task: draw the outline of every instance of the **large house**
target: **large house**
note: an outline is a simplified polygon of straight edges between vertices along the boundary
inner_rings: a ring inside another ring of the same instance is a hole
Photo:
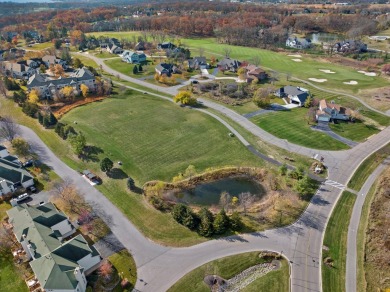
[[[286,41],[286,46],[289,47],[297,49],[306,49],[311,47],[311,41],[312,40],[308,39],[293,37],[289,37]]]
[[[367,52],[367,44],[366,44],[359,40],[344,40],[346,41],[339,42],[334,45],[334,50],[340,53],[353,52]]]
[[[47,203],[42,205],[31,206],[27,204],[18,205],[7,211],[9,218],[9,222],[13,227],[13,232],[16,238],[23,248],[26,253],[27,260],[31,260],[30,265],[43,291],[60,292],[66,291],[73,292],[85,292],[87,284],[86,276],[99,267],[102,259],[100,255],[96,249],[88,244],[82,235],[78,235],[66,241],[65,239],[74,234],[76,230],[65,215],[65,214],[57,210],[55,206],[51,203]]]
[[[19,187],[26,188],[34,185],[34,181],[32,176],[22,167],[17,157],[10,155],[6,148],[0,144],[0,196],[3,195],[15,192]]]
[[[224,59],[218,62],[217,65],[220,70],[235,72],[237,72],[238,68],[241,66],[241,62],[237,60],[228,58],[224,58]]]
[[[165,63],[160,63],[155,67],[155,71],[160,75],[164,75],[169,76],[172,74],[177,73],[179,73],[179,69],[174,65]]]
[[[298,104],[299,106],[303,106],[306,100],[309,96],[308,90],[304,88],[291,86],[290,85],[288,86],[282,87],[277,90],[274,94],[279,97],[282,98],[288,98],[291,104]]]
[[[7,61],[2,63],[2,67],[6,74],[14,78],[21,79],[27,79],[37,71],[34,68],[30,67],[25,63],[21,62],[16,63]]]
[[[170,42],[162,42],[164,43],[160,43],[157,45],[157,49],[162,50],[169,50],[167,49],[171,50],[177,47],[172,43]]]
[[[66,61],[56,57],[57,56],[51,55],[44,55],[46,56],[42,57],[42,61],[46,66],[48,68],[52,65],[60,64],[64,69],[66,69],[68,68],[67,63]]]
[[[324,99],[322,100],[321,100],[319,104],[319,108],[316,113],[316,119],[317,121],[328,122],[332,121],[337,120],[349,121],[351,118],[351,109],[342,106],[338,104],[333,103],[329,103]]]
[[[78,69],[69,76],[70,77],[54,79],[49,78],[42,74],[37,73],[30,77],[27,83],[27,88],[30,90],[35,89],[39,92],[41,97],[47,98],[51,98],[56,91],[61,89],[64,87],[69,86],[73,87],[75,91],[79,92],[81,83],[87,86],[91,91],[95,91],[95,76],[87,68],[83,67],[84,68]]]
[[[194,70],[201,69],[206,69],[208,66],[207,61],[205,57],[194,57],[190,59],[188,59],[188,65],[189,69],[196,69]]]
[[[259,80],[263,80],[267,78],[267,76],[266,72],[262,69],[254,65],[252,65],[250,64],[245,67],[246,71],[247,69],[246,74],[248,79],[252,79],[256,78]]]
[[[111,43],[107,45],[107,48],[106,48],[109,53],[114,54],[121,54],[123,53],[123,49],[119,46],[113,43]]]
[[[132,51],[127,50],[123,52],[122,56],[122,60],[125,62],[135,64],[140,64],[146,62],[146,56],[144,53],[140,53]]]

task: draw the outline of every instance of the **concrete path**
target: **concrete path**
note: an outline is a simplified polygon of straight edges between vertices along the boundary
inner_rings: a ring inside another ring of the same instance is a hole
[[[331,130],[329,126],[322,125],[320,126],[312,126],[311,129],[317,131],[324,133],[329,136],[336,140],[337,140],[351,147],[351,148],[354,147],[359,144],[359,143],[346,138],[339,135]]]
[[[357,194],[357,198],[355,202],[350,221],[348,231],[347,249],[346,268],[346,291],[357,291],[357,234],[360,222],[362,209],[366,199],[366,197],[370,189],[376,180],[383,171],[390,166],[390,156],[384,162],[380,164],[368,178],[361,189]]]

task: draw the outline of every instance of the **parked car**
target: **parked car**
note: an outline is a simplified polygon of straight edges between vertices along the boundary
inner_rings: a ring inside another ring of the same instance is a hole
[[[16,199],[16,200],[18,203],[30,197],[28,193],[23,193],[25,194],[19,195]]]
[[[35,193],[37,189],[36,188],[35,186],[31,186],[26,189],[32,193]]]
[[[23,164],[24,167],[28,167],[32,166],[34,161],[31,159],[27,161]]]

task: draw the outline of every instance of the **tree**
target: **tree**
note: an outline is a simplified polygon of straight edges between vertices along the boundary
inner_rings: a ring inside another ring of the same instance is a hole
[[[311,97],[307,97],[307,98],[304,103],[304,107],[306,108],[310,108],[312,104],[312,98]]]
[[[59,50],[61,48],[62,42],[60,39],[53,39],[53,41],[55,49]]]
[[[239,194],[239,203],[242,208],[243,208],[244,213],[245,217],[247,214],[247,210],[254,201],[255,199],[254,195],[248,192],[244,192],[244,193]]]
[[[41,125],[43,124],[43,119],[44,117],[40,111],[39,111],[37,115],[38,120]]]
[[[11,228],[7,228],[5,224],[0,224],[0,253],[4,254],[9,253],[11,248],[15,247],[18,243],[15,236],[14,235]]]
[[[214,234],[213,221],[213,216],[212,214],[207,208],[203,207],[200,211],[198,215],[200,219],[200,222],[198,228],[198,233],[202,236],[209,237]]]
[[[64,69],[61,64],[56,64],[55,66],[54,64],[53,70],[52,70],[55,75],[55,76],[59,77],[60,76],[64,76],[65,72]]]
[[[108,260],[106,260],[100,265],[98,273],[102,278],[103,276],[104,281],[108,283],[111,279],[113,274],[113,268],[111,264]]]
[[[257,106],[261,108],[265,108],[269,106],[270,102],[270,96],[273,91],[273,87],[267,86],[269,87],[262,87],[257,90],[256,91],[254,94],[253,101]]]
[[[28,157],[31,153],[30,146],[27,141],[22,138],[14,138],[12,141],[12,147],[14,148],[16,155],[23,157]]]
[[[89,209],[89,205],[85,201],[78,193],[74,184],[68,178],[64,178],[63,181],[54,184],[52,189],[51,194],[60,208],[62,210],[67,213],[75,214],[80,215],[87,209]]]
[[[66,86],[64,87],[60,90],[60,91],[62,95],[66,98],[69,98],[73,99],[75,95],[74,92],[74,88],[71,86]]]
[[[50,112],[48,116],[48,121],[50,126],[56,125],[58,121],[54,114],[51,112]]]
[[[193,176],[197,174],[196,169],[194,165],[189,165],[185,171],[184,173],[184,177],[186,177],[191,179],[192,177]]]
[[[191,92],[187,91],[181,91],[173,99],[175,103],[179,102],[184,105],[196,105],[197,101],[195,97],[194,99],[191,95]]]
[[[220,198],[220,204],[222,208],[228,210],[230,202],[231,202],[231,197],[229,193],[225,191],[226,192],[222,192]]]
[[[137,65],[134,65],[133,69],[133,73],[134,75],[138,74],[138,69]]]
[[[42,74],[46,72],[46,66],[43,64],[41,64],[39,68],[40,73],[42,73]]]
[[[135,183],[133,178],[129,177],[127,180],[127,186],[129,190],[134,191],[136,187],[135,184]]]
[[[84,65],[83,64],[79,58],[75,58],[74,60],[73,58],[73,67],[78,68],[82,68]]]
[[[237,71],[237,73],[240,79],[245,79],[246,69],[244,67],[240,67]]]
[[[108,173],[113,167],[113,162],[107,157],[103,159],[100,164],[100,167],[103,172]]]
[[[252,62],[255,66],[259,66],[260,64],[260,57],[257,55],[256,55],[252,58]]]
[[[84,135],[81,132],[77,134],[72,134],[68,135],[68,138],[71,145],[76,155],[80,156],[83,152],[84,149],[86,145],[86,139]]]
[[[313,194],[314,191],[311,180],[306,174],[302,179],[298,180],[297,185],[296,183],[295,190],[302,196],[307,196]]]
[[[238,212],[236,212],[235,210],[229,219],[230,223],[230,226],[232,230],[237,231],[241,230],[243,226],[243,224],[241,220],[241,218]]]
[[[282,176],[286,175],[287,171],[287,166],[284,162],[279,168],[279,172]]]
[[[390,64],[385,64],[382,68],[382,72],[386,74],[386,75],[390,75]]]
[[[213,223],[214,232],[217,234],[222,234],[226,232],[226,231],[229,227],[229,219],[224,209],[221,209],[219,213],[216,216]]]
[[[143,71],[143,68],[141,64],[138,66],[138,71],[141,72]]]
[[[36,113],[38,112],[38,108],[37,104],[29,103],[31,102],[27,102],[23,104],[22,111],[27,115],[31,117],[35,117]]]
[[[33,104],[37,104],[39,101],[39,94],[38,90],[34,89],[32,89],[28,95],[28,101]]]
[[[89,87],[87,85],[83,84],[81,84],[80,87],[81,92],[83,97],[86,98],[88,95],[89,91]]]
[[[233,209],[236,208],[239,202],[239,199],[235,196],[234,195],[231,199],[231,202],[230,203]]]
[[[198,225],[198,221],[195,215],[192,211],[191,208],[183,204],[179,203],[174,206],[172,210],[172,216],[178,223],[183,225],[192,230],[196,229],[197,225]]]
[[[231,48],[229,47],[225,47],[223,48],[224,56],[227,58],[229,58],[231,53]]]
[[[2,96],[7,97],[7,89],[5,83],[5,81],[0,79],[0,95],[4,95]]]
[[[27,99],[27,97],[24,91],[15,92],[17,91],[15,91],[13,95],[13,98],[14,102],[15,102],[20,105],[23,105]]]
[[[0,121],[0,138],[2,138],[12,143],[12,142],[16,136],[19,132],[19,125],[15,123],[14,119],[10,116],[3,116]]]

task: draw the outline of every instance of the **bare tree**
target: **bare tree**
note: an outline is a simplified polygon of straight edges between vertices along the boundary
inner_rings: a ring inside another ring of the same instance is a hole
[[[77,215],[81,215],[84,210],[90,208],[83,198],[79,195],[76,189],[75,185],[73,185],[70,179],[66,178],[62,182],[54,185],[51,193],[54,198],[58,200],[60,205],[62,210],[63,209],[67,211]]]
[[[205,50],[203,47],[199,47],[198,51],[199,49],[199,56],[202,57],[203,57]]]
[[[247,210],[254,201],[255,197],[251,193],[247,192],[246,192],[239,194],[239,203],[241,207],[242,207],[244,211],[244,215],[246,216],[247,214]]]
[[[17,241],[11,229],[6,227],[4,224],[1,224],[0,227],[0,253],[5,252],[9,252],[9,251],[12,247],[17,245]]]
[[[224,47],[223,50],[226,58],[229,58],[232,50],[231,49],[230,47]]]
[[[252,62],[255,66],[259,66],[260,64],[260,57],[257,55],[256,55],[252,58]]]
[[[228,211],[229,205],[231,201],[231,196],[228,192],[224,191],[226,192],[222,192],[220,198],[220,203],[221,207],[227,211]]]
[[[3,97],[7,97],[7,88],[6,88],[4,80],[0,80],[0,95],[5,96]]]
[[[20,130],[19,125],[15,123],[14,119],[10,116],[5,116],[1,118],[0,123],[0,138],[2,138],[8,140],[10,143],[14,139],[19,132]]]

